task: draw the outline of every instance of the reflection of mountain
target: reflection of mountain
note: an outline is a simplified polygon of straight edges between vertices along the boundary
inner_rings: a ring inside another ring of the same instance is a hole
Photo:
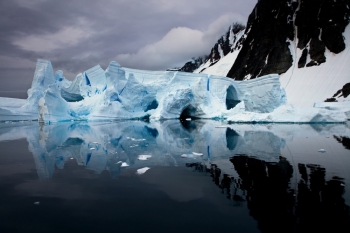
[[[347,149],[350,150],[350,138],[348,137],[338,136],[334,135],[334,138],[340,143]]]
[[[343,196],[345,191],[343,179],[339,177],[334,177],[329,180],[325,179],[326,170],[320,166],[309,164],[298,164],[298,168],[294,168],[286,158],[280,156],[278,162],[267,162],[263,160],[244,155],[236,155],[230,159],[238,175],[234,176],[225,174],[217,165],[212,164],[209,169],[206,165],[197,163],[187,164],[188,167],[194,167],[197,171],[210,173],[214,183],[220,188],[227,198],[232,200],[235,206],[239,206],[246,203],[250,211],[250,215],[257,220],[259,229],[263,232],[349,232],[350,228],[349,219],[350,221],[349,208],[345,203]],[[297,187],[291,187],[290,183],[293,173],[293,169],[298,169],[301,178],[298,182]]]
[[[345,179],[338,177],[333,177],[333,179],[326,181],[325,177],[326,173],[325,169],[317,165],[309,164],[307,165],[298,163],[299,171],[302,177],[298,184],[298,190],[296,212],[300,224],[300,228],[305,229],[305,231],[322,232],[328,231],[329,232],[350,232],[349,213],[350,208],[346,205],[342,196],[345,192],[345,186],[343,180]]]

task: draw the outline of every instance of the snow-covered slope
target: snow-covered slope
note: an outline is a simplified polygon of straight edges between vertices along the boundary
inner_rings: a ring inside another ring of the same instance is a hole
[[[293,66],[285,73],[281,75],[281,85],[286,91],[289,102],[296,106],[312,106],[316,102],[322,102],[331,97],[347,83],[350,83],[350,26],[348,25],[344,33],[346,47],[345,50],[337,54],[331,52],[327,49],[325,54],[326,62],[317,66],[298,68],[297,61],[301,58],[302,51],[292,42],[290,47],[293,58]],[[336,99],[339,101],[350,101],[350,94],[347,98],[341,97]],[[310,60],[308,56],[307,64]]]
[[[182,68],[178,69],[180,71],[198,73],[202,73],[209,74],[215,72],[215,75],[226,76],[229,70],[237,56],[241,48],[241,38],[244,34],[245,27],[241,24],[237,23],[233,23],[224,35],[220,37],[211,50],[209,55],[202,57],[194,58],[190,61],[185,64]],[[219,64],[214,67],[221,67],[219,68],[214,68],[213,72],[211,67],[215,64]]]
[[[213,62],[213,61],[209,59],[203,64],[192,73],[195,73],[213,74],[221,76],[226,76],[229,71],[230,70],[240,51],[241,47],[240,43],[239,42],[241,38],[244,34],[244,30],[242,30],[235,34],[231,43],[231,48],[230,52],[225,55],[222,54],[219,59]]]
[[[246,80],[258,78],[267,74],[276,73],[281,76],[281,85],[286,90],[288,102],[293,105],[300,107],[307,106],[311,107],[314,103],[326,101],[350,101],[350,41],[350,0],[337,1],[329,0],[259,0],[249,17],[245,31],[237,34],[240,38],[236,42],[239,46],[224,56],[219,56],[215,63],[210,60],[193,72],[215,75],[223,75],[238,80]]]

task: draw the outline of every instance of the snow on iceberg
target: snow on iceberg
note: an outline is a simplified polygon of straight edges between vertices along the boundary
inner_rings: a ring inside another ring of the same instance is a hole
[[[0,120],[38,120],[42,122],[52,122],[78,120],[92,121],[143,118],[147,117],[152,121],[180,118],[186,119],[191,118],[224,119],[233,122],[344,122],[349,118],[350,108],[349,102],[344,104],[347,106],[332,108],[319,107],[300,109],[288,105],[285,91],[280,86],[280,80],[278,74],[272,74],[256,79],[244,81],[236,81],[229,78],[204,74],[197,74],[174,71],[147,71],[125,68],[121,67],[117,62],[112,61],[105,71],[98,65],[78,74],[74,81],[69,81],[64,78],[62,71],[57,71],[54,76],[51,62],[39,59],[37,64],[32,86],[28,91],[28,97],[26,101],[7,98],[0,98]]]

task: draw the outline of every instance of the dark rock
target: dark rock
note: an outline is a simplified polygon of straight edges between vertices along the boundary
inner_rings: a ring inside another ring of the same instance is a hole
[[[220,41],[221,39],[219,41],[219,42],[217,42],[211,50],[211,52],[209,56],[209,60],[210,58],[211,62],[215,62],[219,60],[221,58],[219,50],[219,43],[223,43],[221,42],[223,41]]]
[[[346,98],[350,95],[350,83],[348,83],[344,85],[342,89],[342,93],[345,99]]]
[[[324,42],[321,41],[317,38],[313,38],[310,42],[310,58],[313,60],[317,61],[318,65],[319,64],[326,62],[326,58],[324,54],[325,50],[325,46]]]
[[[194,62],[192,61],[190,61],[186,63],[185,64],[181,69],[180,67],[180,71],[187,72],[192,72],[198,68]]]
[[[298,68],[302,68],[305,67],[307,59],[308,50],[306,47],[303,51],[298,63]]]
[[[296,13],[295,24],[297,27],[298,43],[297,47],[300,49],[304,49],[310,41],[311,39],[319,36],[320,31],[318,27],[318,16],[322,0],[300,0],[299,10]]]
[[[345,49],[344,39],[342,34],[345,30],[345,29],[349,22],[350,14],[349,6],[350,4],[350,0],[340,0],[336,1],[332,0],[323,0],[321,6],[319,14],[319,24],[322,29],[321,39],[325,44],[328,49],[332,52],[339,53]],[[313,1],[319,1],[315,0]]]
[[[350,94],[350,83],[346,83],[342,88],[343,89],[339,89],[332,97],[325,100],[325,102],[337,102],[336,98],[342,97],[347,98]]]
[[[288,46],[290,44],[286,42],[284,44],[280,44],[279,46],[274,47],[268,56],[268,61],[265,66],[260,73],[259,76],[268,75],[266,74],[276,73],[281,74],[286,72],[291,66],[293,62],[293,59]]]
[[[342,89],[338,90],[333,96],[333,97],[337,97],[338,95],[342,93]]]
[[[241,39],[240,43],[242,48],[236,60],[227,76],[237,80],[242,80],[246,77],[254,78],[271,73],[276,73],[280,74],[285,72],[292,66],[292,57],[288,47],[290,41],[294,41],[295,30],[297,30],[298,48],[304,49],[301,57],[298,62],[298,68],[305,67],[308,51],[312,61],[307,64],[306,67],[323,64],[326,60],[325,53],[327,47],[332,53],[339,53],[345,49],[343,33],[346,27],[349,23],[350,13],[350,0],[300,0],[297,2],[290,0],[259,0],[249,17],[245,34]]]
[[[317,62],[316,62],[312,60],[313,61],[310,61],[307,65],[306,63],[306,67],[310,67],[318,65]]]
[[[300,0],[300,5],[299,9],[296,13],[295,25],[297,26],[298,33],[297,33],[299,41],[297,47],[301,49],[305,48],[312,38],[318,38],[321,34],[321,39],[329,50],[335,53],[339,53],[345,49],[345,43],[342,34],[349,22],[350,10],[346,7],[350,4],[349,0],[340,0],[336,1],[332,0]]]
[[[198,67],[204,63],[205,63],[208,58],[207,56],[203,56],[203,57],[192,58],[192,61],[187,62],[183,67],[179,69],[179,71],[188,72],[192,72],[198,68]]]
[[[324,101],[325,102],[336,102],[338,101],[334,98],[329,98]]]
[[[254,78],[270,73],[278,73],[280,74],[287,71],[292,66],[292,57],[288,45],[287,39],[292,40],[294,39],[293,17],[293,7],[292,0],[281,1],[279,0],[259,0],[249,17],[245,33],[246,37],[242,43],[242,48],[236,60],[227,76],[242,81],[247,74]]]
[[[229,53],[235,49],[231,47],[234,45],[230,43],[230,36],[231,32],[234,36],[233,44],[238,38],[237,38],[236,34],[245,29],[246,28],[242,25],[238,23],[233,23],[230,27],[226,33],[221,37],[219,39],[212,49],[209,55],[209,58],[212,63],[216,62],[220,59],[222,58],[221,55],[225,56]],[[220,54],[220,53],[220,48],[222,52],[222,54]]]

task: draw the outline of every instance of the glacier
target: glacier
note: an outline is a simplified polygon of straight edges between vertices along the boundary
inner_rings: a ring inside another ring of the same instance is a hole
[[[0,121],[27,120],[37,120],[44,123],[67,121],[110,121],[126,119],[147,119],[151,121],[156,121],[168,119],[221,119],[230,122],[272,122],[287,123],[346,122],[350,117],[350,102],[338,103],[315,103],[313,107],[296,108],[289,104],[285,91],[281,86],[279,74],[270,74],[257,79],[238,81],[225,77],[205,74],[197,74],[174,71],[147,71],[121,67],[117,62],[111,61],[106,71],[97,65],[77,75],[73,81],[67,80],[60,69],[54,73],[51,61],[38,59],[31,88],[28,91],[28,98],[25,100],[0,97]]]

